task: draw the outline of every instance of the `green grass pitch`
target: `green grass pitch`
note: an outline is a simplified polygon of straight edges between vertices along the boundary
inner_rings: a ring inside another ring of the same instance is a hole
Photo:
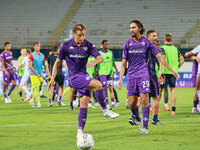
[[[159,118],[161,122],[166,124],[163,126],[151,126],[152,114],[150,115],[149,128],[149,135],[138,135],[139,131],[138,126],[131,126],[127,121],[131,114],[130,110],[125,109],[126,93],[126,88],[123,88],[122,91],[118,91],[119,99],[121,102],[119,107],[112,109],[116,112],[120,114],[120,118],[113,119],[105,118],[101,110],[99,109],[89,109],[87,120],[84,132],[93,135],[95,142],[94,150],[169,150],[167,149],[176,150],[200,149],[199,143],[200,141],[200,115],[191,113],[192,110],[194,89],[190,88],[185,88],[177,89],[177,116],[171,116],[171,112],[163,112],[163,98],[161,99]],[[42,108],[39,109],[30,107],[32,106],[26,102],[20,102],[19,98],[18,89],[16,89],[11,96],[13,103],[11,104],[5,104],[2,96],[0,103],[0,150],[76,150],[77,148],[76,144],[77,122],[78,110],[72,111],[69,110],[68,100],[67,96],[64,97],[64,101],[67,105],[63,107],[56,106],[55,103],[52,108],[47,107],[48,103],[48,99],[41,99],[42,103]],[[47,90],[45,87],[44,91],[44,95],[47,95]],[[169,106],[171,106],[171,97],[169,101]]]

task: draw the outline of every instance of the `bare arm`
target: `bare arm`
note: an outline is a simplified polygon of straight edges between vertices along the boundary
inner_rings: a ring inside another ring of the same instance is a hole
[[[23,63],[19,64],[17,70],[23,70],[21,68],[23,64],[21,64]]]
[[[57,58],[55,62],[53,67],[51,80],[48,86],[48,89],[50,89],[53,84],[54,81],[57,74],[59,68],[62,62],[63,61]]]
[[[33,61],[29,61],[29,67],[38,77],[42,76],[34,69],[33,65]]]
[[[121,87],[123,82],[123,78],[127,64],[127,60],[125,59],[123,59],[122,62],[120,72],[120,78],[118,84],[118,89],[121,90]]]
[[[66,61],[64,63],[65,68],[68,70],[68,67]]]
[[[161,68],[162,70],[160,72],[159,78],[162,73],[163,69],[163,65],[167,67],[167,69],[170,69],[168,70],[172,72],[171,73],[177,78],[177,81],[179,77],[177,73],[172,70],[172,69],[167,62],[163,56],[162,58],[162,56],[159,52],[156,56],[157,58],[161,63]]]
[[[23,64],[21,66],[21,63],[19,59],[18,62],[18,66],[17,64],[18,68],[17,70],[24,70],[24,68],[21,68]]]
[[[0,62],[2,63],[2,67],[6,74],[7,75],[9,75],[9,73],[5,67],[4,61]]]
[[[185,55],[186,58],[190,56],[195,56],[195,55],[191,50],[190,52],[186,52]]]
[[[179,67],[181,67],[184,63],[185,61],[182,55],[180,57],[179,55],[180,62],[179,63]]]
[[[95,61],[88,62],[86,66],[89,67],[91,67],[101,63],[104,61],[101,55],[100,55],[96,57]]]
[[[46,71],[48,75],[49,77],[50,75],[49,68],[47,64],[46,63],[46,62],[43,64]]]
[[[118,71],[117,67],[115,63],[115,61],[113,61],[113,67],[114,67],[117,74],[117,76],[119,72]]]

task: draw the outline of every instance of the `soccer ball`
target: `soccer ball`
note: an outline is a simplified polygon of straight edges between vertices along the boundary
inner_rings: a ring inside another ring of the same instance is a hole
[[[77,138],[77,147],[82,150],[87,150],[91,149],[94,145],[94,137],[93,139],[92,135],[83,133],[84,134],[80,134]]]

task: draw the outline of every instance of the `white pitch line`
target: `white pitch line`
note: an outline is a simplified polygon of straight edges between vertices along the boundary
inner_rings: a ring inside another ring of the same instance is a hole
[[[79,122],[75,121],[73,122],[57,122],[41,123],[32,123],[18,124],[4,125],[0,125],[0,127],[9,127],[24,126],[67,126],[65,127],[77,126],[77,123]],[[92,121],[90,120],[86,122],[89,123],[94,123],[109,122],[120,122],[124,121],[124,122],[128,120],[126,119],[118,119],[112,120],[108,118],[107,120],[98,120]],[[186,119],[190,120],[188,119],[199,119],[197,118],[170,118],[168,119],[161,119],[164,120],[173,120]],[[166,124],[168,126],[182,126],[187,125],[188,124],[167,124]],[[89,126],[101,126],[104,124],[100,125],[102,124],[98,125],[86,125]],[[124,126],[122,125],[108,125],[111,126]],[[188,125],[200,125],[198,124],[189,124]],[[66,124],[71,124],[69,125]],[[72,125],[73,124],[75,125]]]

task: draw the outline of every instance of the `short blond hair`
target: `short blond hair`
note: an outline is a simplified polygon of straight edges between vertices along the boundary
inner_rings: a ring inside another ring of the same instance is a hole
[[[167,35],[166,33],[164,37],[167,42],[171,42],[173,38],[173,35],[171,33],[167,33]]]
[[[76,33],[77,30],[81,31],[86,30],[86,28],[84,24],[75,24],[73,28],[73,32]]]

